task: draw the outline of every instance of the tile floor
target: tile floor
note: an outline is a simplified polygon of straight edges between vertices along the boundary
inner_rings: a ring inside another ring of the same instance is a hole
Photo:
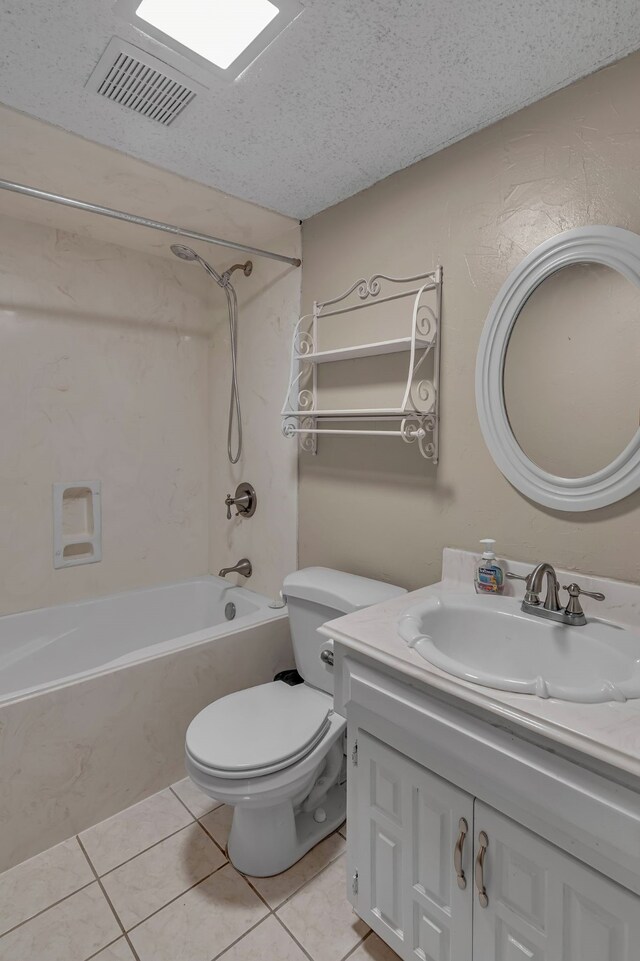
[[[0,876],[0,961],[215,961],[373,961],[397,961],[397,957],[353,912],[345,896],[345,828],[329,836],[288,871],[271,879],[246,878],[234,870],[225,855],[232,810],[208,799],[187,778]]]

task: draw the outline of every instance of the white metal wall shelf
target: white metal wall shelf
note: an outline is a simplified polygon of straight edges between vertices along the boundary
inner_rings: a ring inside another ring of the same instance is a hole
[[[290,378],[282,415],[284,436],[298,437],[302,450],[317,453],[317,437],[323,434],[334,435],[398,437],[407,443],[417,442],[421,455],[436,464],[438,460],[440,337],[442,294],[442,267],[434,271],[404,278],[376,274],[370,280],[360,279],[338,297],[314,303],[313,312],[300,318],[295,328],[292,341]],[[322,409],[319,405],[317,365],[403,352],[407,353],[407,376],[402,398],[398,406],[349,409]],[[407,336],[331,349],[320,349],[320,327],[323,319],[410,297],[414,298],[410,332]],[[364,425],[373,421],[399,421],[395,429],[379,429]],[[430,378],[418,377],[429,354],[433,354],[433,370]],[[381,296],[383,284],[396,285],[392,293]],[[342,425],[362,421],[361,428]]]

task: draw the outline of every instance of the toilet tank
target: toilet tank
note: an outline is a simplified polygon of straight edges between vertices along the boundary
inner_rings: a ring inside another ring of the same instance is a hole
[[[297,670],[307,683],[328,693],[333,693],[333,670],[320,660],[320,651],[326,640],[316,632],[320,626],[330,620],[406,593],[405,589],[382,582],[323,567],[311,567],[291,573],[284,579],[283,593],[287,601],[293,647]]]

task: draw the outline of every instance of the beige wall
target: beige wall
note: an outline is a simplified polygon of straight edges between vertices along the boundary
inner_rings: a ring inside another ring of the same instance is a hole
[[[317,456],[300,455],[299,540],[300,565],[325,564],[415,587],[438,579],[443,546],[476,549],[479,537],[495,536],[502,554],[534,562],[545,558],[564,567],[640,581],[640,492],[615,506],[586,514],[562,514],[532,505],[509,485],[494,465],[481,437],[475,409],[474,372],[477,343],[490,305],[507,274],[535,245],[567,228],[592,223],[614,224],[640,232],[640,136],[637,107],[640,82],[640,55],[636,54],[384,181],[306,222],[303,229],[303,308],[308,310],[312,301],[336,295],[358,277],[380,271],[400,275],[444,265],[441,462],[433,469],[412,448],[395,439],[322,438]],[[609,368],[601,376],[616,376]]]

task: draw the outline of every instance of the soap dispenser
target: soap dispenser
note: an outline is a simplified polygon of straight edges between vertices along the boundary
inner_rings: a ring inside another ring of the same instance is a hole
[[[484,551],[476,572],[475,587],[477,593],[503,594],[505,577],[503,567],[497,559],[494,549],[496,541],[488,538],[479,540],[484,547]]]

